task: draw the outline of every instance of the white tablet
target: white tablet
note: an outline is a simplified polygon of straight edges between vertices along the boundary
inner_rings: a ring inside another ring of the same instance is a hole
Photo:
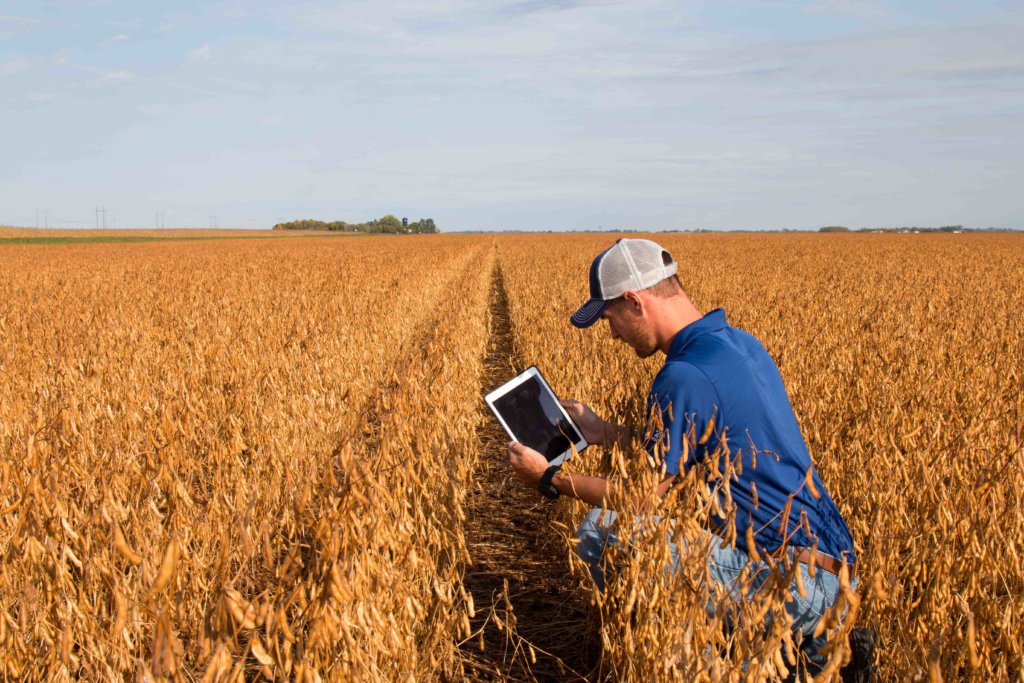
[[[543,454],[551,464],[559,464],[570,458],[574,449],[578,452],[583,451],[588,445],[581,432],[566,412],[536,366],[531,366],[517,376],[486,395],[485,401],[511,438]]]

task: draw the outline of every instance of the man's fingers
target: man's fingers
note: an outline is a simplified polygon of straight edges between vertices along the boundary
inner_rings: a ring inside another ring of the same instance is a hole
[[[532,450],[521,442],[513,441],[510,442],[508,447],[510,458],[529,458]]]

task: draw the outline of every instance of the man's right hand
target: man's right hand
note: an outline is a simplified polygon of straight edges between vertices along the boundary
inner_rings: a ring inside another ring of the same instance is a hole
[[[581,402],[574,400],[560,400],[561,404],[572,419],[581,429],[584,437],[589,444],[606,445],[609,438],[615,438],[617,430],[602,419],[591,409]]]

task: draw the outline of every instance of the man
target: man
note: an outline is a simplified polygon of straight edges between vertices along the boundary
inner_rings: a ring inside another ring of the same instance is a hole
[[[733,536],[721,525],[735,524],[734,545],[712,543],[709,564],[711,579],[731,586],[751,556],[758,557],[787,545],[799,567],[807,598],[793,588],[794,601],[786,605],[796,628],[810,638],[823,612],[835,602],[840,588],[838,575],[844,562],[853,578],[854,548],[850,531],[815,470],[778,370],[765,348],[751,335],[729,325],[721,308],[702,316],[688,298],[678,278],[677,265],[670,253],[651,240],[621,239],[594,259],[590,269],[590,299],[571,316],[572,325],[585,329],[601,318],[607,321],[612,339],[624,341],[643,359],[659,351],[667,357],[648,394],[648,414],[660,414],[663,429],[648,438],[645,447],[663,465],[663,475],[655,495],[664,496],[680,473],[724,449],[732,462],[740,462],[730,486],[734,514],[711,520],[723,536]],[[595,506],[579,527],[577,553],[588,563],[595,581],[603,590],[604,576],[600,561],[605,545],[616,541],[613,512],[603,513],[609,483],[603,478],[564,473],[530,448],[515,442],[509,444],[510,465],[521,479],[551,497],[568,494]],[[562,402],[590,443],[629,445],[630,428],[610,424],[578,401]],[[813,561],[817,569],[811,577],[808,563]],[[787,515],[789,520],[785,530],[780,528]]]

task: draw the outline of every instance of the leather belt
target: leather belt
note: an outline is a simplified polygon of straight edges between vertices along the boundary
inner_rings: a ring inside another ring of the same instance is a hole
[[[855,565],[825,554],[819,552],[815,553],[814,549],[803,547],[805,548],[793,548],[793,557],[794,561],[811,565],[813,561],[815,567],[823,569],[828,572],[838,576],[843,565],[846,565],[849,569],[849,576],[851,580],[855,577]]]

